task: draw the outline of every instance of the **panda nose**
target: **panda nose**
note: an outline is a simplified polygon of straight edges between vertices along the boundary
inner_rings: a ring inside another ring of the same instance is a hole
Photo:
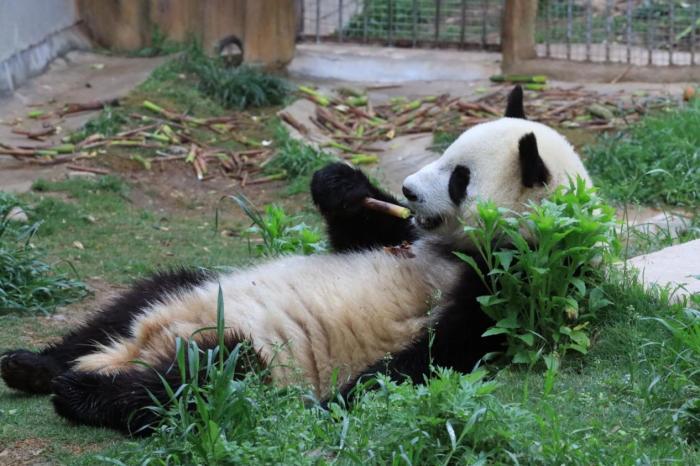
[[[404,185],[402,187],[402,191],[407,200],[414,202],[418,201],[418,196],[409,188]]]

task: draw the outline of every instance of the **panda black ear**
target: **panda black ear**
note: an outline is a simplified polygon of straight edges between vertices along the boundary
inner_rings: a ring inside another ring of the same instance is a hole
[[[528,133],[519,140],[519,157],[521,168],[522,183],[525,187],[530,188],[538,185],[540,186],[546,184],[550,178],[550,174],[542,159],[539,154],[537,143],[534,133]]]
[[[523,92],[522,88],[518,83],[511,91],[508,96],[507,101],[507,105],[504,117],[527,119],[524,112],[523,97]]]

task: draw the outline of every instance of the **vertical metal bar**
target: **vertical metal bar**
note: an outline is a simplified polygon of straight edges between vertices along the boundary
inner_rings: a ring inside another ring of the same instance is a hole
[[[605,62],[608,63],[611,61],[611,49],[612,35],[613,21],[612,14],[613,0],[607,0],[605,10],[606,19],[605,28],[606,32],[605,55]]]
[[[370,4],[370,0],[364,0],[363,5],[363,40],[366,44],[368,41],[368,26],[369,22]]]
[[[441,11],[442,1],[440,0],[436,0],[435,11],[435,25],[434,38],[435,42],[438,42],[439,38],[440,28],[440,23]]]
[[[627,0],[627,24],[626,43],[627,41],[626,48],[626,61],[629,65],[631,62],[631,52],[632,30],[632,0]]]
[[[653,19],[652,8],[648,8],[647,13],[647,26],[646,34],[647,50],[647,64],[652,66],[653,62]]]
[[[592,9],[591,0],[586,0],[585,6],[586,14],[586,60],[591,62],[591,53],[592,31]]]
[[[674,1],[670,1],[669,4],[669,41],[668,45],[669,49],[669,65],[674,65],[674,58],[673,56],[675,44],[675,12]]]
[[[338,38],[339,42],[343,42],[343,0],[338,0]]]
[[[691,58],[691,65],[696,65],[696,31],[698,19],[698,3],[697,1],[694,3],[693,10],[691,28],[691,44],[690,48]]]
[[[566,44],[566,59],[571,60],[571,44],[573,32],[573,0],[568,0],[567,9],[567,21]]]
[[[547,0],[549,1],[544,2],[545,6],[545,51],[546,49],[545,55],[547,58],[551,56],[550,36],[551,30],[550,32],[551,24],[551,0]]]
[[[487,28],[488,0],[482,0],[482,8],[481,41],[482,49],[486,50],[487,44]]]
[[[461,3],[460,29],[460,48],[464,48],[465,44],[466,30],[466,10],[467,2],[466,0],[462,0]]]
[[[393,40],[394,34],[393,36],[394,30],[393,32],[394,24],[394,0],[388,0],[387,9],[388,7],[388,43],[390,46],[393,45]]]
[[[320,24],[321,4],[321,0],[316,0],[316,23],[315,28],[316,44],[320,43]]]
[[[418,26],[418,0],[413,0],[412,13],[412,45],[414,48],[417,46]]]

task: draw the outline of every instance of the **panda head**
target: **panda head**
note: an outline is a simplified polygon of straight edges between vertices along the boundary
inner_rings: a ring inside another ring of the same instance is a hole
[[[474,223],[477,202],[488,200],[514,211],[522,211],[528,201],[540,201],[554,190],[558,185],[568,183],[569,177],[581,176],[590,185],[590,179],[579,157],[565,138],[554,130],[542,124],[526,120],[523,108],[523,91],[517,85],[509,95],[507,109],[504,118],[474,126],[462,134],[444,153],[440,158],[406,178],[403,185],[403,192],[415,215],[414,220],[419,229],[444,238],[458,239],[462,237],[463,223]]]

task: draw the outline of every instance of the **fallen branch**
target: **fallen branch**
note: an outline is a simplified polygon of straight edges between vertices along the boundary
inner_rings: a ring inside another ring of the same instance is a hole
[[[25,136],[30,139],[38,140],[39,141],[43,141],[42,137],[43,138],[55,134],[57,130],[53,125],[48,128],[37,131],[29,131],[17,129],[12,129],[12,133]]]
[[[110,106],[119,106],[119,99],[111,99],[109,100],[99,101],[95,101],[84,103],[70,103],[66,104],[61,110],[57,112],[57,116],[62,117],[71,114],[89,111],[101,110],[105,107]]]

